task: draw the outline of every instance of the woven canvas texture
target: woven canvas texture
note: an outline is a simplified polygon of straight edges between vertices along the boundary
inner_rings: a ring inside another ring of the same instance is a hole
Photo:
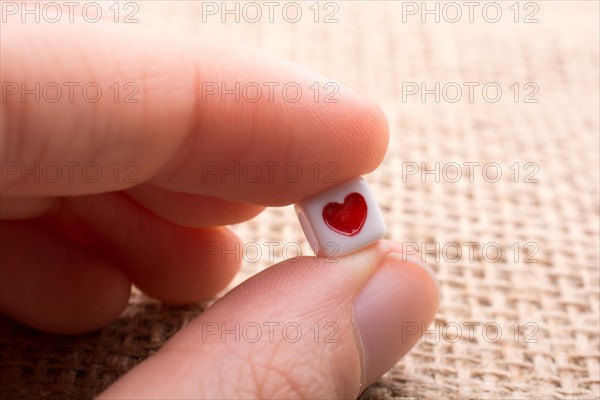
[[[381,167],[367,178],[387,220],[389,238],[405,244],[407,251],[418,249],[437,273],[443,295],[440,311],[424,339],[393,369],[361,395],[366,399],[419,398],[596,398],[600,397],[599,252],[599,10],[597,1],[540,1],[520,4],[518,16],[511,2],[497,2],[503,14],[494,24],[495,10],[476,8],[470,23],[468,9],[460,2],[463,17],[455,23],[456,11],[442,8],[438,24],[434,15],[410,14],[405,1],[347,1],[326,9],[323,2],[317,23],[309,3],[300,2],[304,16],[297,24],[284,21],[277,13],[275,23],[246,21],[223,23],[216,17],[203,22],[201,2],[140,2],[139,19],[147,23],[255,45],[306,66],[378,100],[389,118],[391,136],[389,150]],[[155,351],[173,334],[207,306],[167,307],[134,292],[128,308],[114,324],[99,332],[72,338],[46,335],[21,326],[5,318],[0,319],[0,398],[10,399],[44,396],[65,399],[90,398]],[[254,220],[232,227],[246,242],[306,243],[291,207],[268,209]],[[246,261],[233,286],[270,265],[267,256],[255,262]],[[327,15],[338,22],[322,23]],[[275,262],[284,256],[275,251]],[[457,101],[457,87],[463,92]]]

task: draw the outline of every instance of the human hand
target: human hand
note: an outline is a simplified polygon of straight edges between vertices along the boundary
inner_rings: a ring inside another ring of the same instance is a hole
[[[323,87],[329,80],[297,66],[245,47],[218,44],[183,35],[99,23],[95,24],[3,24],[2,41],[2,83],[0,235],[2,254],[0,269],[0,311],[28,325],[47,332],[71,334],[98,329],[115,320],[127,303],[132,282],[150,296],[173,304],[206,300],[222,290],[239,270],[239,258],[226,255],[240,240],[223,225],[245,221],[266,207],[291,204],[334,185],[305,172],[296,183],[276,177],[257,181],[223,179],[220,173],[208,174],[207,166],[225,169],[252,163],[262,166],[296,163],[302,172],[329,162],[336,166],[339,183],[377,168],[387,148],[387,121],[377,106],[340,85],[336,103],[315,102],[310,94],[293,103],[284,99],[278,90],[272,102],[265,92],[258,102],[235,101],[234,96],[205,96],[206,83],[225,83],[228,89],[249,83],[296,83],[308,93],[313,84]],[[107,390],[100,398],[279,398],[354,397],[386,371],[414,345],[438,308],[439,291],[428,267],[402,255],[400,246],[386,240],[333,263],[308,257],[284,261],[256,275],[223,297],[165,344],[157,354],[140,364]],[[241,340],[220,330],[239,326],[263,329],[258,341]],[[49,81],[64,89],[56,103],[53,92],[42,92]],[[104,92],[100,101],[91,101],[97,86]],[[136,244],[133,260],[126,250],[131,243]],[[94,83],[86,94],[81,91],[87,83]],[[41,83],[36,101],[36,81]]]

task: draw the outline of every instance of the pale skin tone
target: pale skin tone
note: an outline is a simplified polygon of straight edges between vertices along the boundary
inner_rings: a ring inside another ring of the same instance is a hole
[[[206,252],[205,242],[233,248],[240,239],[223,225],[247,221],[267,207],[291,204],[334,185],[307,173],[298,182],[290,183],[276,177],[268,182],[229,182],[200,175],[206,163],[276,163],[282,165],[292,161],[307,171],[316,164],[335,163],[339,183],[374,170],[382,162],[388,144],[388,124],[379,106],[341,85],[334,104],[322,104],[307,96],[297,103],[263,98],[256,103],[223,101],[217,96],[205,100],[201,94],[202,82],[296,82],[304,88],[331,80],[290,63],[248,48],[162,31],[111,24],[35,24],[7,23],[2,26],[2,82],[23,82],[33,88],[36,82],[95,82],[106,91],[104,100],[93,103],[77,95],[72,102],[65,93],[58,102],[34,101],[16,94],[2,99],[1,163],[13,166],[98,164],[104,173],[93,184],[76,173],[73,179],[23,179],[20,173],[5,173],[1,182],[0,229],[2,244],[13,245],[0,266],[0,311],[25,324],[47,332],[70,334],[99,329],[115,320],[127,304],[131,283],[156,299],[175,304],[209,299],[228,284],[241,265],[232,258]],[[385,371],[366,372],[364,355],[352,322],[353,301],[373,275],[386,272],[414,294],[407,305],[411,321],[430,323],[440,298],[434,282],[425,270],[387,255],[399,245],[384,240],[363,251],[339,260],[335,268],[307,256],[275,265],[224,297],[166,344],[159,353],[123,377],[103,394],[106,398],[226,398],[355,397]],[[307,325],[332,322],[338,327],[336,344],[305,337],[293,344],[277,338],[253,343],[201,336],[208,323],[292,321]],[[135,82],[139,88],[137,104],[114,101],[108,88],[115,83]],[[66,252],[51,261],[20,256],[26,251],[47,246],[77,249],[76,256]],[[114,163],[136,165],[135,183],[114,175]],[[397,360],[413,346],[414,341],[399,343],[393,351]],[[123,254],[123,245],[135,243],[134,263]],[[403,312],[396,307],[389,314]]]

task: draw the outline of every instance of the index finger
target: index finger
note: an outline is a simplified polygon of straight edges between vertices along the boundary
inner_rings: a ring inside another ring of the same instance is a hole
[[[32,26],[9,22],[3,26],[2,45],[3,50],[2,149],[2,193],[7,196],[40,195],[50,196],[77,195],[119,190],[147,182],[172,191],[205,195],[227,200],[265,205],[279,205],[292,203],[337,183],[371,171],[381,162],[387,146],[387,122],[381,111],[374,103],[339,84],[287,61],[238,45],[217,43],[173,32],[159,32],[138,26],[126,27],[109,24],[36,24]],[[99,90],[103,95],[98,101],[89,98]],[[62,88],[62,95],[56,100],[57,86]]]

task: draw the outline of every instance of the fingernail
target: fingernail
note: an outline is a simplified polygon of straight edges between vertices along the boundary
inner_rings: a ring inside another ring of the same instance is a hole
[[[363,350],[363,382],[368,385],[374,382],[397,363],[417,342],[433,319],[439,303],[439,287],[432,270],[418,259],[391,251],[384,258],[357,296],[354,303],[354,320]]]

